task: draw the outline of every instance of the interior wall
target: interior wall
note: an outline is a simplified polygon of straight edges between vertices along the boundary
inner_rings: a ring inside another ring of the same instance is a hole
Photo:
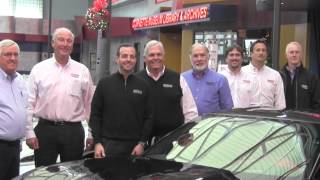
[[[181,72],[181,34],[179,33],[160,33],[160,41],[164,44],[165,54],[165,66],[172,70],[173,70],[179,73]]]
[[[190,47],[192,46],[193,42],[193,34],[194,34],[193,30],[187,29],[183,29],[182,32],[182,36],[181,57],[181,72],[182,72],[186,71],[192,68],[190,61],[189,54]]]
[[[75,16],[85,16],[87,9],[92,5],[90,4],[89,4],[88,0],[51,0],[53,2],[52,3],[52,19],[69,20],[73,20]],[[43,1],[44,15],[43,13],[44,19],[47,19],[49,15],[49,0],[45,0]]]

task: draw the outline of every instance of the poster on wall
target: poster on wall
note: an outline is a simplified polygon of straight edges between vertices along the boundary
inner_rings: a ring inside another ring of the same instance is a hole
[[[208,64],[210,69],[216,70],[217,69],[218,57],[218,44],[216,40],[207,40],[205,43],[205,44],[209,51],[209,64]]]

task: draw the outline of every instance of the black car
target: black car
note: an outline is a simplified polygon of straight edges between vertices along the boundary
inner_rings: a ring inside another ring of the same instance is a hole
[[[201,117],[178,128],[147,149],[141,157],[108,156],[103,159],[87,159],[57,164],[46,167],[40,167],[24,174],[16,179],[153,179],[157,180],[168,179],[215,179],[219,180],[228,179],[262,180],[285,179],[292,180],[319,179],[318,173],[319,167],[319,156],[320,120],[319,115],[310,113],[296,112],[254,111],[244,111],[234,110],[233,112],[212,114]]]

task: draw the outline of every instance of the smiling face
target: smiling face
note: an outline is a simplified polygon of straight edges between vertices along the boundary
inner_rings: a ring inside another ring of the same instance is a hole
[[[266,61],[267,55],[267,48],[265,44],[263,43],[256,43],[253,48],[253,51],[251,53],[251,58],[254,63],[262,64]]]
[[[18,65],[18,57],[20,52],[19,48],[15,45],[10,45],[12,46],[2,47],[1,46],[0,63],[0,68],[5,72],[10,75],[14,73],[15,73],[16,70]]]
[[[159,44],[155,44],[155,45],[149,47],[148,52],[144,57],[144,62],[146,63],[146,67],[147,65],[149,71],[154,72],[158,72],[162,70],[164,66],[164,51],[160,45]]]
[[[243,59],[241,53],[242,52],[240,52],[236,49],[234,47],[234,49],[230,51],[227,55],[226,59],[226,63],[228,64],[229,69],[237,69],[241,68],[241,63],[242,65]]]
[[[194,70],[198,71],[202,71],[206,69],[207,69],[208,65],[209,56],[208,51],[205,46],[200,44],[195,44],[197,45],[193,45],[191,52],[190,59],[191,59],[191,63],[193,67]]]
[[[57,33],[52,42],[52,46],[54,50],[55,56],[58,59],[56,60],[69,58],[69,57],[72,52],[73,48],[74,38],[72,34],[68,31],[64,29],[60,29]]]
[[[116,60],[116,62],[119,66],[120,67],[120,71],[125,74],[129,74],[129,73],[133,72],[134,66],[135,68],[136,60],[136,52],[134,48],[132,47],[121,47],[119,50],[119,55]]]

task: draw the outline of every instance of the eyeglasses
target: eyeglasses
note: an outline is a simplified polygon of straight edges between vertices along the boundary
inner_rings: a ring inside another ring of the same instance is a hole
[[[10,56],[18,57],[19,55],[19,53],[18,53],[6,52],[8,53],[3,53],[2,56],[7,57],[12,57]]]

